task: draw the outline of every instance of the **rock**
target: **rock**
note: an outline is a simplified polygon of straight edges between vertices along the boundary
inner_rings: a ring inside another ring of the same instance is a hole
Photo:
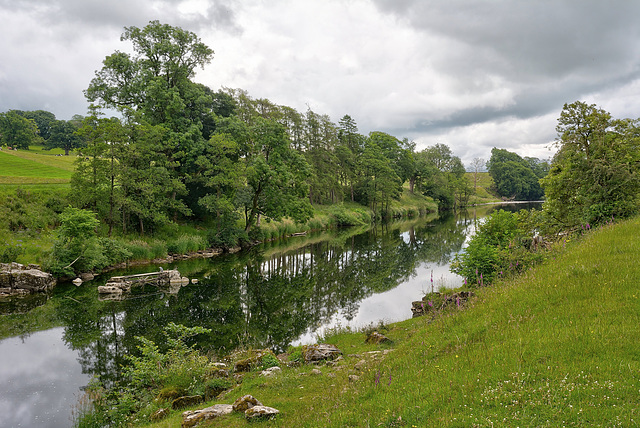
[[[362,371],[364,366],[366,365],[366,361],[364,360],[360,360],[354,365],[354,369],[360,371]]]
[[[202,403],[204,401],[202,395],[196,395],[194,396],[185,396],[177,398],[172,401],[172,409],[176,410]]]
[[[165,418],[169,415],[169,409],[167,408],[161,408],[155,412],[150,416],[150,420],[153,422],[157,422]]]
[[[375,344],[390,343],[392,342],[389,338],[382,334],[376,331],[374,331],[368,335],[365,341],[366,343],[371,344]]]
[[[357,382],[360,378],[360,376],[356,375],[349,375],[348,379],[350,383],[351,382]]]
[[[283,370],[280,367],[276,366],[273,367],[269,368],[261,372],[261,376],[270,377],[276,376],[278,374]]]
[[[75,278],[72,282],[74,285],[79,286],[83,283],[83,280],[82,279],[78,277],[79,278]]]
[[[310,375],[322,375],[322,373],[319,369],[315,369],[315,368],[311,370]]]
[[[13,263],[0,263],[0,289],[3,289],[3,292],[10,295],[23,295],[28,293],[41,292],[46,292],[53,288],[56,284],[55,278],[50,274],[34,268],[35,265],[25,266],[15,262]]]
[[[192,280],[191,278],[191,282],[192,284],[196,284],[198,283],[198,279],[197,278],[193,278]]]
[[[322,361],[327,360],[333,360],[339,357],[342,353],[336,346],[328,344],[316,344],[314,345],[303,346],[302,350],[302,354],[304,359],[306,363]]]
[[[262,403],[252,396],[250,395],[246,395],[239,398],[234,402],[232,406],[234,411],[239,412],[244,412],[249,409],[255,406],[262,406]]]
[[[181,426],[183,428],[188,428],[193,427],[202,422],[208,420],[227,415],[232,413],[233,409],[232,405],[226,404],[217,404],[215,405],[204,409],[193,411],[187,411],[183,413],[183,420]]]
[[[92,280],[96,277],[90,272],[87,272],[79,274],[79,278],[84,282],[87,282]]]
[[[252,350],[245,354],[246,358],[237,361],[234,365],[234,372],[247,372],[254,368],[258,367],[262,365],[262,358],[266,355],[272,355],[276,359],[275,355],[271,350],[267,349],[261,350]]]
[[[273,417],[280,412],[276,409],[271,407],[263,406],[258,405],[248,409],[245,411],[245,415],[246,419],[250,420],[259,419],[269,419]]]

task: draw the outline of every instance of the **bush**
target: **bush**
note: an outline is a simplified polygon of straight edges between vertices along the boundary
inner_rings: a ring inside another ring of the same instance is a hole
[[[0,245],[0,263],[11,263],[17,261],[18,258],[24,251],[22,247],[18,245],[13,245],[6,243]]]
[[[525,211],[512,213],[500,210],[488,216],[483,224],[479,226],[477,233],[473,236],[464,252],[455,256],[451,264],[451,271],[463,277],[467,285],[472,286],[491,284],[496,277],[519,272],[537,263],[543,259],[543,255],[531,246],[532,237],[536,233],[535,220],[541,217],[536,213],[531,214]]]

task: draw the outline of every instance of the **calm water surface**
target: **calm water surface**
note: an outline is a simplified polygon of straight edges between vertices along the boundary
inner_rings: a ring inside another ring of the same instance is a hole
[[[125,363],[125,355],[136,352],[136,336],[145,336],[162,344],[162,327],[171,322],[209,328],[215,333],[200,339],[198,345],[207,350],[223,354],[239,346],[268,347],[280,352],[289,346],[315,342],[328,328],[349,326],[356,328],[381,321],[392,322],[411,318],[411,302],[442,286],[458,286],[462,279],[448,271],[452,256],[461,251],[481,218],[496,207],[482,207],[458,217],[434,218],[395,223],[371,229],[348,229],[262,245],[234,255],[224,255],[213,259],[186,261],[162,267],[177,268],[185,276],[198,279],[198,283],[182,287],[176,294],[150,287],[135,290],[129,298],[119,301],[98,299],[96,287],[113,275],[155,271],[159,266],[147,266],[103,275],[79,287],[61,283],[51,295],[0,302],[0,353],[3,361],[0,371],[0,427],[71,427],[72,408],[93,376],[99,376],[106,385],[118,380],[118,367]],[[526,208],[518,204],[510,210]]]

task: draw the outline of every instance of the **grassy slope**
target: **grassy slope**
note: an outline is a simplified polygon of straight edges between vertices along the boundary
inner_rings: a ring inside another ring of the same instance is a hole
[[[493,180],[488,172],[479,172],[477,175],[477,180],[475,188],[476,189],[475,194],[471,196],[469,203],[472,204],[479,204],[491,202],[501,201],[501,198],[491,190],[494,184]],[[472,188],[474,187],[474,173],[466,173],[466,176]]]
[[[53,184],[64,183],[68,183],[71,177],[73,169],[73,162],[76,156],[55,156],[56,153],[44,152],[38,147],[28,151],[24,150],[11,151],[5,150],[0,151],[0,184],[44,184],[49,183]]]
[[[465,310],[457,310],[435,319],[423,317],[391,325],[386,334],[395,340],[394,351],[384,359],[370,361],[361,372],[353,368],[362,357],[349,355],[382,349],[374,345],[364,345],[362,333],[340,333],[326,339],[344,349],[346,358],[339,369],[321,365],[322,376],[309,376],[311,367],[287,369],[277,379],[266,379],[254,373],[247,376],[239,388],[230,392],[221,402],[228,403],[245,394],[252,394],[268,406],[276,407],[282,412],[277,419],[264,425],[285,427],[350,426],[522,426],[637,426],[640,422],[640,293],[640,240],[629,238],[640,236],[640,218],[593,232],[577,243],[572,243],[551,253],[547,262],[519,278],[476,291],[478,298]],[[212,422],[212,426],[248,426],[239,414]],[[180,412],[174,412],[169,419],[154,426],[175,427],[180,425]],[[348,374],[360,374],[359,381],[349,383]]]

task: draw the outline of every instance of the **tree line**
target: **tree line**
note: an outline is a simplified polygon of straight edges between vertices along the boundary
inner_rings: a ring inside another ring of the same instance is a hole
[[[369,207],[379,216],[387,215],[391,201],[400,196],[405,185],[410,192],[418,192],[437,201],[441,210],[464,207],[475,190],[466,177],[463,163],[446,144],[436,144],[418,152],[414,142],[377,131],[364,135],[360,133],[355,120],[347,114],[336,123],[309,108],[304,112],[260,98],[252,98],[245,90],[224,88],[217,91],[193,81],[196,69],[210,63],[215,53],[192,32],[153,21],[143,28],[126,27],[121,39],[132,43],[133,55],[117,51],[107,57],[84,93],[91,106],[87,117],[75,116],[71,121],[58,121],[53,114],[44,111],[24,112],[13,110],[0,115],[0,137],[4,143],[21,148],[42,141],[47,148],[59,147],[78,152],[76,171],[72,178],[72,199],[77,206],[93,210],[112,234],[116,228],[125,233],[135,230],[142,234],[180,219],[211,222],[221,243],[236,242],[239,235],[248,234],[264,219],[279,219],[286,216],[303,223],[312,215],[313,206],[352,201]],[[539,161],[495,149],[488,167],[501,194],[520,199],[533,199],[541,197]],[[106,117],[105,112],[116,110],[120,117]],[[8,130],[22,128],[22,138]],[[527,171],[527,179],[521,179],[522,171]]]
[[[464,205],[470,194],[463,163],[442,143],[416,153],[414,142],[402,140],[383,132],[359,133],[355,119],[345,114],[336,125],[328,116],[309,110],[301,113],[290,107],[275,104],[266,99],[254,99],[243,90],[226,88],[216,91],[192,81],[196,68],[203,67],[213,59],[213,52],[193,33],[154,21],[143,28],[127,27],[121,39],[132,42],[134,54],[116,52],[106,57],[84,94],[93,106],[77,133],[84,143],[72,181],[73,198],[79,206],[92,209],[108,225],[110,233],[116,226],[124,232],[134,229],[142,233],[181,218],[213,221],[222,241],[233,239],[240,223],[244,233],[248,233],[265,218],[278,219],[284,216],[303,222],[311,216],[313,205],[352,201],[365,205],[384,216],[392,199],[400,196],[404,184],[439,201],[443,209]],[[106,118],[102,113],[105,109],[118,110],[120,118]]]

